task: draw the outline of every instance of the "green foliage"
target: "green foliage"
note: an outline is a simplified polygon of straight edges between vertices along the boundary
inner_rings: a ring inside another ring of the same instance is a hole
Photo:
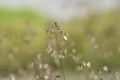
[[[28,68],[31,63],[33,60],[36,54],[40,53],[45,47],[45,43],[42,43],[45,41],[45,37],[44,26],[46,22],[47,22],[43,16],[43,15],[38,14],[32,11],[26,10],[16,11],[12,11],[1,9],[0,10],[0,71],[6,74],[7,73],[13,72],[17,72],[22,68]]]
[[[42,57],[45,61],[55,65],[49,56],[46,57],[46,50],[45,52],[46,46],[46,31],[44,26],[45,26],[48,21],[44,18],[42,14],[35,13],[34,11],[25,10],[17,11],[11,11],[3,9],[0,9],[0,71],[4,73],[16,72],[21,68],[28,68],[31,63],[34,59],[36,54],[40,53],[45,56]],[[108,66],[109,69],[117,69],[120,67],[119,60],[120,62],[119,56],[120,58],[120,37],[119,39],[120,33],[120,12],[118,11],[110,11],[112,12],[108,12],[100,14],[89,15],[89,16],[82,19],[75,19],[65,23],[62,23],[66,32],[69,33],[69,37],[71,38],[69,42],[67,42],[65,48],[67,48],[69,54],[73,54],[86,59],[84,60],[90,61],[93,67],[97,69],[100,65],[104,66],[104,65]],[[73,61],[69,57],[64,61],[65,65],[64,66],[71,69],[71,68]]]
[[[119,63],[120,59],[119,60],[120,54],[120,37],[119,39],[120,33],[120,12],[118,11],[112,11],[108,12],[100,14],[92,14],[87,17],[83,19],[76,19],[72,20],[63,26],[68,26],[64,28],[66,29],[66,30],[69,34],[72,39],[76,44],[75,48],[77,49],[76,51],[82,55],[87,60],[92,62],[94,67],[98,67],[100,65],[105,65],[109,66],[110,69],[115,70],[113,69],[118,69],[120,67]]]

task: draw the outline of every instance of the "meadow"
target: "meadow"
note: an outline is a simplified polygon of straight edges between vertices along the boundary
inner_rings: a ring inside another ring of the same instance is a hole
[[[39,14],[36,12],[29,10],[23,10],[13,11],[5,9],[0,9],[0,73],[1,75],[18,74],[26,75],[30,73],[31,75],[31,65],[34,60],[36,57],[36,55],[41,54],[44,62],[46,63],[46,62],[50,64],[56,68],[56,64],[55,64],[53,59],[48,55],[46,51],[47,43],[47,37],[46,32],[48,29],[54,22],[47,20],[47,19],[43,14]],[[94,14],[90,14],[87,16],[83,18],[75,18],[69,21],[63,22],[61,21],[57,21],[58,23],[66,33],[68,37],[68,42],[66,42],[66,46],[64,48],[68,49],[67,50],[67,54],[69,54],[80,57],[84,58],[84,60],[91,63],[92,69],[93,69],[97,72],[99,68],[107,67],[110,73],[111,72],[119,72],[120,70],[120,12],[116,10],[110,10],[112,11],[108,11],[98,14],[99,13]],[[66,72],[73,71],[75,68],[74,66],[75,64],[72,58],[68,57],[63,61],[64,67]],[[74,75],[75,77],[74,73],[69,75]],[[105,74],[107,73],[109,72],[105,72]],[[90,71],[86,72],[87,73]]]

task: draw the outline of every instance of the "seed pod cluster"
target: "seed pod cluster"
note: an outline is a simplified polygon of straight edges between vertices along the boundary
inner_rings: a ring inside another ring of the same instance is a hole
[[[67,51],[68,50],[63,47],[65,46],[61,44],[65,42],[64,41],[68,40],[68,39],[65,33],[61,28],[61,26],[60,26],[55,22],[49,30],[46,31],[48,32],[46,32],[48,36],[50,36],[48,40],[47,52],[50,54],[51,54],[52,57],[54,57],[54,59],[61,59],[65,58]]]

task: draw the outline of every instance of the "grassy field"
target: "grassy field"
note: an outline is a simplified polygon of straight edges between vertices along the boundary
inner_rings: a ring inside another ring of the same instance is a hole
[[[46,26],[51,26],[52,23],[45,18],[44,15],[36,13],[37,12],[27,10],[9,11],[11,10],[0,9],[0,74],[4,74],[17,73],[22,70],[29,70],[30,66],[30,65],[33,61],[36,55],[37,54],[41,53],[43,55],[43,59],[47,62],[53,64],[51,58],[48,57],[46,53],[47,36],[46,35]],[[86,60],[91,62],[93,68],[98,69],[99,65],[103,66],[107,66],[111,70],[119,70],[120,64],[120,36],[120,12],[118,11],[113,10],[113,11],[106,12],[99,14],[91,14],[88,16],[82,19],[74,19],[70,21],[66,22],[60,22],[63,27],[63,28],[69,35],[70,42],[67,43],[68,52],[76,55],[79,54]],[[67,58],[65,61],[64,67],[69,68],[69,69],[73,68],[72,59]],[[71,66],[66,66],[69,64]]]
[[[1,9],[0,12],[0,73],[4,73],[15,72],[22,67],[26,68],[26,66],[30,66],[29,65],[33,60],[36,54],[41,53],[42,50],[45,49],[45,43],[43,43],[45,40],[45,24],[47,20],[45,20],[45,18],[41,15],[43,14],[39,15],[38,14],[32,11],[26,10],[16,11],[12,11]]]
[[[114,74],[109,74],[99,75],[95,75],[89,74],[91,75],[86,75],[79,73],[81,74],[77,73],[67,73],[66,78],[66,80],[120,80],[118,79],[119,75],[118,77]],[[26,76],[22,77],[18,76],[14,76],[14,79],[17,80],[30,80],[34,77],[32,75],[30,76]],[[13,79],[12,76],[9,76],[5,78],[0,78],[0,80],[9,80]]]
[[[112,10],[114,11],[104,12],[100,14],[91,14],[87,17],[83,19],[76,19],[72,20],[65,25],[66,26],[68,26],[64,29],[66,29],[66,33],[67,31],[74,42],[75,40],[76,46],[74,47],[78,50],[75,50],[83,56],[83,57],[87,59],[87,60],[92,62],[94,67],[97,66],[102,65],[100,64],[109,66],[109,68],[114,69],[119,69],[120,65],[119,61],[120,61],[119,57],[120,57],[120,24],[120,12],[118,11],[116,11]]]

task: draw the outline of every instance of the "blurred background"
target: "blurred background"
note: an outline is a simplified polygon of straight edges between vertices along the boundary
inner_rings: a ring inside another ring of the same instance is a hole
[[[25,74],[29,73],[30,66],[34,59],[36,55],[40,53],[43,55],[43,59],[49,63],[54,62],[47,55],[46,51],[47,39],[46,32],[46,28],[47,26],[51,26],[54,22],[58,22],[59,25],[62,26],[63,30],[69,34],[69,37],[71,41],[71,44],[75,44],[73,46],[69,46],[69,43],[67,46],[69,50],[72,54],[72,50],[74,53],[79,54],[83,57],[88,61],[90,61],[93,67],[96,68],[100,65],[105,65],[112,71],[120,70],[120,0],[0,0],[0,73],[1,75],[18,74]],[[68,64],[72,66],[73,64],[69,63],[68,59],[67,58],[64,66],[68,69],[68,67],[70,69],[73,67],[67,66]]]

